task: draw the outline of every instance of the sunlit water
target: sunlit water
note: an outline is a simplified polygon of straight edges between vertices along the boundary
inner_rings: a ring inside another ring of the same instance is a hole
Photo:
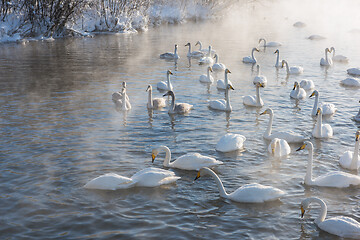
[[[270,117],[258,115],[269,106],[275,111],[274,129],[290,129],[302,133],[314,143],[314,176],[341,169],[338,163],[339,156],[346,150],[353,150],[355,135],[358,125],[350,119],[358,111],[358,90],[342,88],[338,82],[346,77],[346,68],[360,65],[359,35],[344,28],[328,34],[326,40],[312,41],[305,39],[312,34],[326,35],[308,22],[308,28],[298,29],[291,26],[297,20],[292,16],[277,19],[272,25],[270,18],[255,16],[245,25],[245,16],[235,23],[216,22],[163,26],[138,34],[101,35],[94,38],[58,40],[51,42],[34,42],[23,44],[6,44],[0,46],[0,84],[1,144],[0,234],[2,239],[77,238],[170,239],[300,239],[338,239],[318,229],[312,221],[320,213],[317,205],[304,219],[300,219],[300,202],[308,196],[319,196],[328,204],[328,216],[345,215],[360,220],[360,192],[359,188],[337,189],[304,186],[302,182],[305,174],[308,155],[307,151],[295,152],[300,145],[292,145],[291,155],[280,160],[272,158],[267,152],[267,143],[262,136]],[[181,179],[174,184],[153,188],[136,188],[114,191],[85,190],[82,185],[101,174],[112,172],[129,177],[141,169],[153,166],[162,168],[163,153],[151,164],[151,149],[161,144],[171,148],[174,159],[188,152],[197,152],[220,159],[225,165],[215,168],[229,193],[242,185],[255,182],[280,188],[288,193],[279,201],[263,204],[239,204],[221,198],[213,180],[206,176],[194,182],[196,171],[173,170]],[[230,114],[209,110],[207,100],[223,98],[223,92],[218,92],[214,84],[209,87],[198,82],[199,75],[205,72],[205,67],[197,64],[196,60],[187,61],[185,44],[190,41],[193,45],[200,39],[205,45],[210,44],[216,49],[221,61],[231,70],[230,78],[235,88],[230,94],[233,110]],[[260,91],[266,106],[259,108],[246,108],[242,102],[242,96],[256,94],[252,82],[257,67],[242,63],[241,58],[248,55],[260,37],[282,42],[281,57],[291,64],[304,66],[304,74],[286,79],[285,69],[275,70],[275,49],[268,48],[256,54],[263,75],[268,77],[268,86]],[[334,138],[326,140],[311,139],[311,132],[315,123],[310,114],[314,101],[308,98],[297,103],[288,97],[294,82],[304,78],[312,79],[320,93],[320,100],[335,103],[338,110],[334,117],[324,120],[334,128]],[[149,83],[154,87],[153,96],[162,96],[155,88],[157,82],[164,79],[167,68],[173,71],[172,81],[178,101],[195,105],[190,115],[169,117],[166,109],[149,113],[146,107],[147,97],[146,88]],[[244,151],[225,154],[214,151],[219,138],[227,132],[243,134],[247,138]],[[327,69],[318,65],[325,49],[332,46],[351,59],[349,64],[337,64]],[[122,81],[126,81],[128,92],[133,108],[126,113],[116,111],[110,97],[113,92],[120,90]],[[159,59],[159,54],[173,49],[175,43],[179,44],[181,59],[176,63]]]

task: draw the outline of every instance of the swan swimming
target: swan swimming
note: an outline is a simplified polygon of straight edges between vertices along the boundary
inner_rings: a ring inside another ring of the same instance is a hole
[[[228,84],[228,86],[226,90],[225,91],[225,99],[222,99],[209,101],[209,106],[211,109],[223,111],[230,112],[232,111],[232,106],[231,108],[230,102],[229,89],[233,90],[235,89],[231,86],[233,85]]]
[[[161,54],[160,53],[160,58],[165,59],[175,59],[175,60],[180,58],[177,52],[178,50],[178,46],[179,45],[175,44],[175,48],[174,53],[168,52]]]
[[[340,55],[336,55],[335,52],[335,48],[333,47],[331,47],[330,51],[333,52],[332,60],[338,62],[346,63],[350,61],[349,60],[346,56]]]
[[[282,60],[282,66],[281,66],[283,69],[284,65],[286,66],[286,70],[288,75],[295,75],[302,74],[304,70],[301,66],[294,66],[289,68],[289,66],[286,60]]]
[[[228,78],[228,74],[231,73],[229,69],[225,69],[225,76],[224,80],[221,79],[217,80],[217,88],[221,90],[226,90],[226,89],[228,85],[228,84],[232,85],[231,81]]]
[[[349,68],[348,70],[347,68],[347,73],[350,75],[355,75],[356,76],[360,75],[360,68]]]
[[[170,75],[174,75],[173,74],[169,69],[167,72],[167,81],[165,82],[166,81],[161,81],[157,83],[157,87],[159,90],[172,91],[173,89],[173,87],[170,81]]]
[[[355,147],[353,152],[349,151],[344,152],[342,156],[340,157],[339,162],[341,166],[341,167],[352,170],[358,170],[359,166],[360,168],[359,153],[359,141],[360,131],[359,129],[356,133],[355,143]]]
[[[279,49],[278,49],[273,53],[276,54],[277,54],[276,63],[275,62],[275,67],[278,68],[282,67],[279,61]]]
[[[226,68],[226,66],[222,63],[219,62],[219,58],[217,54],[215,54],[214,57],[216,59],[214,65],[213,63],[212,69],[216,72],[224,71]]]
[[[112,95],[112,99],[116,106],[121,109],[122,108],[124,107],[125,111],[131,109],[131,105],[130,100],[127,94],[126,93],[126,83],[124,80],[122,83],[122,87],[121,91],[113,93]],[[123,99],[123,93],[126,95],[124,95],[126,104],[127,105],[123,106],[123,104],[122,104],[124,100]],[[125,88],[125,92],[124,90]]]
[[[268,152],[274,156],[275,157],[280,157],[285,156],[290,154],[291,150],[291,149],[289,145],[286,140],[277,138],[274,138],[271,142],[268,147]]]
[[[199,79],[200,82],[205,83],[213,83],[214,79],[210,74],[210,72],[212,72],[213,71],[211,67],[209,66],[207,69],[207,74],[202,74]]]
[[[111,190],[124,189],[132,187],[154,187],[175,182],[177,180],[181,177],[176,176],[174,172],[157,168],[150,168],[146,168],[136,173],[130,178],[126,177],[113,173],[105,174],[93,179],[83,186],[85,187],[83,188],[90,189]]]
[[[315,99],[313,108],[311,114],[312,116],[316,116],[317,114],[317,110],[319,106],[322,108],[322,115],[334,115],[337,110],[337,109],[334,104],[330,103],[326,103],[324,102],[319,104],[319,95],[320,95],[318,91],[316,90],[315,89],[309,97],[310,98],[314,96],[315,96]]]
[[[300,86],[300,87],[307,91],[310,90],[314,89],[315,87],[315,85],[312,80],[303,79],[302,81],[301,79]]]
[[[258,43],[260,44],[262,40],[264,42],[263,47],[276,47],[281,46],[283,45],[279,42],[268,42],[264,39],[266,38],[260,38]]]
[[[302,88],[300,86],[296,80],[294,83],[294,86],[291,92],[290,93],[290,97],[294,99],[299,99],[297,100],[305,99],[306,97],[306,91]]]
[[[320,40],[327,39],[323,36],[319,35],[312,35],[307,38],[307,39],[312,40]]]
[[[210,45],[209,48],[207,56],[202,57],[199,61],[199,64],[202,65],[213,65],[214,60],[213,59],[211,56],[211,53],[210,55],[212,47]]]
[[[270,108],[269,108],[259,115],[269,114],[271,116],[270,117],[267,129],[266,130],[263,135],[263,137],[267,140],[271,140],[275,138],[283,139],[287,141],[289,143],[297,143],[302,142],[304,141],[304,137],[291,131],[285,132],[276,132],[272,133],[272,126],[274,114],[272,109]]]
[[[262,107],[264,104],[263,100],[261,99],[260,92],[260,87],[263,88],[264,88],[264,85],[260,83],[257,83],[255,84],[256,88],[256,95],[254,96],[248,95],[243,97],[243,104],[249,106],[258,107]]]
[[[257,65],[257,76],[255,76],[255,78],[253,80],[253,84],[261,83],[264,87],[265,87],[267,83],[267,79],[266,76],[262,75],[260,75],[260,67],[261,66]]]
[[[349,238],[360,239],[360,223],[357,221],[349,217],[343,216],[334,217],[326,219],[327,211],[327,207],[325,203],[322,199],[315,197],[311,197],[306,199],[301,202],[301,217],[303,218],[304,215],[309,206],[312,202],[320,204],[321,207],[320,214],[314,221],[317,226],[322,230],[331,234],[339,236],[343,238]]]
[[[162,96],[171,96],[172,100],[171,99],[171,104],[170,104],[168,113],[171,114],[184,114],[189,112],[193,107],[193,105],[186,103],[175,103],[175,95],[173,91],[169,91]]]
[[[238,134],[228,133],[221,137],[217,144],[215,149],[220,152],[230,152],[239,150],[243,148],[243,145],[246,140],[246,137],[242,135]]]
[[[344,188],[348,187],[352,185],[360,185],[360,177],[356,175],[350,174],[345,172],[335,171],[329,172],[314,179],[312,177],[313,150],[313,144],[309,141],[305,141],[303,145],[298,149],[295,151],[301,151],[299,150],[307,149],[309,152],[307,167],[304,183],[307,185],[314,186],[327,187]]]
[[[321,66],[331,66],[333,63],[331,58],[329,56],[328,58],[328,53],[332,53],[331,52],[328,47],[327,49],[326,47],[325,52],[325,58],[321,58],[320,63]]]
[[[146,90],[148,93],[148,99],[147,108],[152,109],[157,109],[161,108],[166,107],[166,102],[164,98],[152,98],[152,86],[149,84]]]
[[[202,43],[200,41],[196,41],[198,42],[194,45],[196,46],[199,45],[199,50],[197,50],[205,53],[205,54],[209,54],[209,49],[207,48],[202,48]],[[212,55],[216,53],[216,52],[215,50],[211,48],[210,55]]]
[[[333,135],[333,131],[332,127],[328,124],[323,124],[322,121],[322,110],[320,106],[317,111],[317,120],[314,128],[312,132],[312,136],[316,138],[331,138]]]
[[[294,27],[301,28],[306,27],[306,24],[304,22],[298,21],[299,22],[295,22],[293,25]]]
[[[359,79],[350,77],[340,81],[340,83],[342,86],[356,88],[360,88],[360,81]]]
[[[255,48],[253,48],[251,52],[251,56],[244,57],[242,61],[245,63],[256,63],[256,58],[254,56],[254,51],[260,52],[259,51],[259,49]]]
[[[205,53],[201,51],[191,51],[191,43],[186,43],[188,44],[184,45],[189,47],[187,55],[187,57],[199,58],[204,57]]]
[[[181,156],[175,160],[171,162],[170,163],[171,157],[171,152],[169,148],[165,146],[161,146],[152,150],[152,163],[160,152],[165,152],[165,158],[162,166],[181,169],[186,170],[198,170],[203,167],[212,167],[218,165],[223,164],[223,162],[219,161],[212,157],[205,156],[198,153],[188,153],[184,155]]]
[[[216,173],[210,169],[205,167],[206,168],[201,168],[196,177],[194,181],[198,179],[204,175],[210,175],[215,181],[218,187],[219,191],[221,197],[237,202],[250,203],[264,203],[264,202],[277,200],[281,197],[285,195],[285,192],[279,189],[270,186],[266,186],[256,183],[251,184],[247,184],[237,189],[233,192],[229,194],[226,191],[220,179]]]

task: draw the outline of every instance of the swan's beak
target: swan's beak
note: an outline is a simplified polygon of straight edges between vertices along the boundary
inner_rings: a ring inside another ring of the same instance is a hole
[[[318,108],[316,115],[320,114],[320,109]]]
[[[274,54],[278,53],[278,51],[277,49],[274,53]]]
[[[301,207],[301,218],[303,218],[305,211],[302,205]]]
[[[357,131],[356,137],[356,141],[360,140],[359,139],[359,137],[360,133],[358,132]]]
[[[209,69],[212,73],[213,71],[211,67],[210,66]]]
[[[259,49],[256,48],[255,50],[258,52],[259,52]]]
[[[314,92],[308,97],[310,98],[314,96],[315,94],[315,92]]]
[[[259,83],[259,87],[263,87],[265,86],[261,83]]]
[[[301,147],[296,150],[297,151],[299,151],[305,149],[306,145],[307,144],[303,144]]]
[[[276,153],[275,152],[275,149],[273,147],[272,149],[272,154]]]
[[[147,92],[150,88],[150,87],[149,85],[146,90]]]
[[[200,43],[198,42],[194,45],[196,46]]]
[[[232,85],[229,84],[229,88],[232,90],[235,90]]]
[[[169,70],[168,73],[172,75],[174,74]]]
[[[294,90],[296,89],[296,83],[294,83],[293,91]]]
[[[152,163],[153,163],[156,157],[156,156],[153,152],[152,154]]]
[[[195,177],[194,181],[198,179],[199,177],[200,179],[200,171],[198,171],[196,178]]]
[[[264,112],[260,113],[260,115],[263,115],[267,113],[266,109]]]

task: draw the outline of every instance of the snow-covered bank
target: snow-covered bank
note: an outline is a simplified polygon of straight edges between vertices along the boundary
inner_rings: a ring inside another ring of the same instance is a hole
[[[89,1],[79,0],[40,0],[33,6],[27,0],[16,0],[9,2],[2,1],[0,4],[0,42],[6,42],[49,39],[73,36],[92,36],[93,33],[104,32],[130,32],[145,31],[151,26],[169,23],[180,23],[191,20],[202,20],[217,17],[227,7],[232,4],[232,1],[210,0],[179,0],[175,1],[167,0],[157,0],[153,1],[147,0],[93,0]]]

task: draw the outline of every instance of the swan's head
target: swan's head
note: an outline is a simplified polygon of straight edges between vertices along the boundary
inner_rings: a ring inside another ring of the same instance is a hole
[[[274,138],[270,144],[272,152],[272,154],[275,154],[275,149],[276,147],[279,143],[280,139],[276,138]]]
[[[318,91],[316,90],[315,89],[309,97],[310,98],[314,96],[318,96]]]
[[[147,91],[151,90],[150,91],[152,90],[152,86],[149,84],[146,90]]]
[[[321,115],[322,109],[320,106],[317,110],[316,115],[317,117],[320,113]]]
[[[304,200],[301,202],[301,217],[302,219],[304,215],[306,210],[307,210],[310,204],[310,202],[309,198]]]
[[[279,53],[279,49],[277,49],[274,53],[274,54]]]
[[[227,89],[235,90],[231,84],[228,84],[227,87]]]
[[[200,45],[202,44],[200,43],[202,42],[198,41],[197,42],[195,45],[195,46]]]
[[[209,45],[209,52],[211,52],[212,47],[213,46]]]
[[[159,151],[160,153],[159,148],[156,148],[152,150],[152,163],[153,163],[156,157],[159,153]]]
[[[335,49],[336,48],[332,47],[330,48],[330,52],[334,51],[335,53]]]
[[[263,38],[260,38],[258,42],[259,43],[262,41],[267,41]]]
[[[258,63],[257,65],[257,71],[261,70],[260,69],[260,67]]]
[[[298,82],[296,81],[295,80],[293,90],[295,90],[297,86],[299,86]]]
[[[258,81],[255,85],[256,87],[260,87],[264,88],[264,84],[263,84],[259,82]]]
[[[198,172],[197,175],[194,180],[194,181],[201,177],[202,176],[203,176],[211,172],[213,172],[212,170],[206,167],[201,168]]]
[[[123,88],[126,88],[126,82],[124,80],[122,84]]]
[[[232,72],[228,69],[225,69],[225,74],[231,73]],[[359,102],[360,102],[360,101],[359,100]]]
[[[296,150],[297,151],[303,150],[306,149],[312,149],[313,148],[313,144],[309,141],[305,141],[301,147]]]
[[[169,69],[167,72],[167,75],[173,75],[173,74]]]
[[[273,110],[270,108],[269,108],[264,111],[265,112],[260,113],[260,115],[268,114],[272,115],[273,114]]]
[[[190,45],[189,41],[185,46],[190,46]]]
[[[213,72],[212,67],[210,65],[208,68],[209,71]]]
[[[359,139],[360,134],[360,130],[359,129],[356,133],[356,141],[360,140]]]
[[[261,51],[257,48],[253,48],[252,51],[256,51],[258,52]]]
[[[325,50],[325,54],[327,52],[331,53],[332,52],[328,49],[330,48],[326,48]]]
[[[216,53],[213,58],[218,58],[218,55]]]
[[[169,91],[163,95],[163,97],[168,96],[174,96],[174,95],[173,91]]]

